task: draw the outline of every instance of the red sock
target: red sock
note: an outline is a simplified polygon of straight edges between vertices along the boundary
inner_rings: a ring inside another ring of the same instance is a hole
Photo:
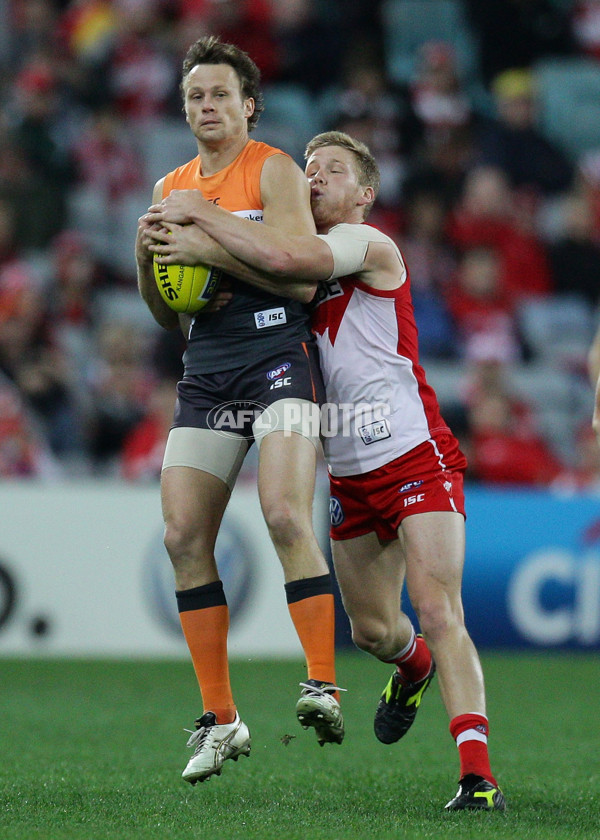
[[[450,723],[450,733],[455,740],[459,751],[460,767],[460,780],[470,774],[480,776],[496,786],[497,783],[491,772],[487,744],[489,729],[487,717],[479,714],[472,713],[456,716]]]
[[[388,661],[396,665],[402,677],[411,682],[417,682],[425,677],[429,672],[431,668],[432,658],[431,653],[423,637],[419,635],[415,635],[413,630],[413,636],[411,640],[404,650],[399,652],[396,657]]]

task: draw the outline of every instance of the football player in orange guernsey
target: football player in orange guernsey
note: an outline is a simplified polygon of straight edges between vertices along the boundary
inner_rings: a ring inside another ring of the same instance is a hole
[[[395,667],[375,711],[375,734],[382,743],[394,743],[406,734],[437,668],[440,690],[461,761],[458,792],[446,809],[505,810],[505,799],[491,771],[487,746],[488,727],[483,676],[477,652],[465,627],[461,595],[465,535],[463,477],[466,461],[440,413],[437,400],[419,363],[417,333],[411,301],[409,272],[399,249],[389,237],[364,222],[379,189],[379,169],[368,147],[345,134],[330,131],[311,139],[306,151],[306,175],[311,187],[311,200],[318,236],[291,235],[265,228],[254,230],[188,191],[179,191],[150,209],[150,219],[163,223],[172,234],[156,231],[154,249],[165,262],[179,262],[183,250],[191,262],[219,263],[222,248],[266,274],[252,282],[305,298],[319,283],[311,323],[318,343],[328,402],[350,411],[346,428],[324,428],[324,448],[330,471],[332,552],[338,580],[357,646]],[[417,636],[410,620],[401,610],[401,594],[404,578],[424,636]]]
[[[319,423],[310,422],[325,394],[306,304],[244,283],[244,266],[233,258],[223,268],[233,270],[234,303],[218,311],[180,318],[161,298],[154,277],[149,233],[153,224],[140,218],[135,250],[140,293],[158,324],[168,329],[182,326],[188,337],[182,382],[178,383],[174,422],[167,441],[161,480],[166,546],[174,568],[178,611],[202,695],[203,712],[187,745],[194,749],[182,777],[193,784],[221,772],[223,761],[250,753],[249,727],[240,719],[231,690],[227,651],[229,613],[213,550],[222,518],[243,459],[253,441],[259,446],[258,491],[268,530],[283,567],[289,611],[306,657],[307,673],[295,711],[303,727],[314,726],[319,743],[341,743],[344,731],[334,672],[334,604],[329,569],[313,532],[312,515]],[[308,184],[300,168],[280,150],[248,138],[262,111],[259,70],[246,53],[211,36],[202,38],[191,46],[184,60],[181,86],[186,119],[197,141],[198,156],[157,182],[152,196],[155,204],[175,189],[199,190],[205,199],[246,219],[247,224],[263,223],[286,233],[314,233]]]

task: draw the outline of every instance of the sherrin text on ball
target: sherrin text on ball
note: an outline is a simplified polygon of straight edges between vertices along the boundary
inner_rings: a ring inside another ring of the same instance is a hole
[[[211,266],[201,264],[193,266],[159,263],[155,255],[153,266],[155,279],[161,296],[167,305],[176,312],[191,314],[197,313],[206,306],[215,293],[221,278],[221,271]]]

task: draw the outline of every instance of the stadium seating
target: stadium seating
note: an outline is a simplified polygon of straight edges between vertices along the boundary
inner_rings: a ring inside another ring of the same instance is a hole
[[[391,78],[398,83],[407,83],[413,76],[420,46],[430,41],[443,41],[452,45],[456,53],[459,70],[464,79],[471,76],[475,67],[476,49],[473,39],[463,15],[462,4],[454,0],[384,0],[381,6],[381,20],[384,37],[384,47],[387,70]]]
[[[98,293],[94,305],[94,316],[99,324],[106,324],[125,323],[148,334],[154,327],[153,321],[149,315],[147,307],[141,298],[136,289],[123,289],[117,290],[113,288],[109,291]]]
[[[303,154],[307,142],[322,129],[317,106],[306,89],[296,84],[279,83],[267,86],[264,91],[265,109],[256,128],[252,133],[252,139],[260,140],[285,149],[299,164],[303,166]]]
[[[138,141],[141,145],[141,154],[145,163],[147,184],[151,191],[157,180],[161,178],[168,172],[193,158],[198,152],[195,140],[182,114],[180,119],[166,118],[159,118],[149,121],[139,133]]]
[[[583,425],[589,424],[591,407],[590,388],[585,380],[574,376],[569,372],[557,369],[553,364],[543,361],[518,366],[511,371],[511,377],[518,391],[534,410],[539,423],[539,430],[565,464],[572,464],[575,450],[575,436]]]
[[[577,295],[564,295],[559,297],[545,298],[532,298],[521,303],[518,310],[518,322],[524,341],[537,359],[556,365],[576,367],[584,362],[594,333],[594,320],[592,308],[585,299]]]
[[[535,77],[537,82],[540,111],[540,127],[548,137],[558,143],[569,154],[574,158],[586,151],[600,147],[600,64],[586,58],[547,59],[537,63],[534,68]]]
[[[579,429],[590,421],[591,405],[590,387],[584,379],[574,377],[571,373],[556,368],[552,363],[545,361],[534,361],[527,364],[513,364],[508,372],[508,378],[514,390],[534,411],[539,423],[539,430],[563,463],[571,464],[574,454],[574,438]],[[428,381],[436,391],[442,411],[449,423],[456,408],[463,401],[469,373],[462,362],[423,359]]]

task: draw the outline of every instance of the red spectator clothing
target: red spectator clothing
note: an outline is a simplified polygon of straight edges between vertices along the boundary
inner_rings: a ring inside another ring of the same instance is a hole
[[[479,480],[492,483],[532,485],[549,485],[564,469],[542,440],[534,436],[520,436],[506,432],[492,431],[494,432],[475,432],[472,438],[472,448],[470,452],[470,464],[473,474]]]
[[[0,374],[0,478],[25,478],[56,475],[58,474],[45,441],[35,426],[23,405],[22,400],[15,386]]]
[[[83,134],[73,149],[79,178],[84,184],[92,186],[112,200],[120,198],[133,190],[143,186],[144,180],[139,158],[132,148],[116,138],[109,138],[92,129]]]
[[[109,82],[114,100],[119,111],[122,115],[136,119],[142,119],[159,116],[166,111],[177,86],[177,70],[169,56],[149,39],[131,35],[121,39],[113,53],[109,73]]]
[[[502,285],[507,296],[512,302],[529,295],[549,295],[553,289],[552,276],[544,248],[535,236],[519,229],[508,221],[488,218],[478,218],[459,212],[450,220],[448,234],[452,242],[460,249],[481,246],[489,246],[495,248],[501,256],[502,266]]]
[[[130,432],[125,441],[122,452],[121,467],[122,475],[126,480],[133,481],[156,479],[160,477],[166,442],[164,423],[152,416],[145,418]]]
[[[478,298],[459,287],[455,280],[446,291],[446,304],[460,338],[464,344],[467,353],[471,352],[471,342],[481,337],[485,337],[499,347],[504,348],[511,359],[519,356],[519,341],[511,307],[506,298],[501,296],[493,298]]]
[[[204,20],[210,32],[218,34],[223,42],[232,43],[249,54],[260,69],[262,82],[268,82],[275,79],[281,64],[279,50],[274,35],[272,4],[267,0],[240,0],[235,4],[223,4],[223,10],[220,9],[219,4],[205,0],[179,0],[178,7],[179,15],[183,21]]]
[[[470,332],[486,331],[494,325],[511,318],[512,308],[507,298],[502,295],[491,298],[479,298],[462,289],[454,279],[446,291],[448,307],[458,327]]]

